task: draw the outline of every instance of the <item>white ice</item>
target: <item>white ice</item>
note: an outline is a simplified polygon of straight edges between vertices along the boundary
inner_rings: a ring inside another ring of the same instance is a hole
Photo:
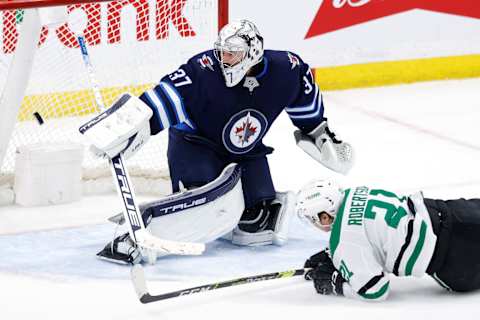
[[[114,234],[113,226],[104,222],[106,217],[120,211],[116,195],[85,198],[80,202],[52,207],[23,208],[18,206],[0,207],[0,319],[191,319],[195,318],[222,319],[433,319],[480,319],[480,292],[468,294],[449,294],[427,278],[393,278],[389,300],[379,305],[316,294],[311,284],[300,277],[256,283],[143,305],[137,299],[129,278],[129,268],[110,264],[95,259],[94,255]],[[422,189],[426,197],[439,198],[480,197],[480,88],[480,79],[459,81],[448,81],[356,90],[324,92],[324,101],[330,124],[339,137],[352,143],[356,151],[356,165],[348,176],[337,175],[320,166],[294,145],[293,126],[284,114],[277,121],[264,141],[276,149],[269,159],[277,190],[297,189],[309,179],[327,177],[337,179],[344,185],[367,184],[407,193]],[[146,274],[150,289],[154,294],[242,276],[302,267],[305,258],[326,246],[325,236],[295,221],[292,226],[290,243],[283,247],[241,248],[220,240],[210,244],[205,255],[197,257],[169,257],[158,261],[156,265],[146,267]]]

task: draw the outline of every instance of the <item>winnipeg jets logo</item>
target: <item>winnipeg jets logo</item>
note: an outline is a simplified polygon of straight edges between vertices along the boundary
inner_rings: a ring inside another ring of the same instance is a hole
[[[288,57],[291,64],[291,69],[293,70],[295,67],[300,65],[300,61],[299,61],[298,57],[297,57],[289,52],[288,53]]]
[[[238,138],[238,143],[242,146],[246,144],[249,144],[249,142],[254,136],[257,132],[258,127],[254,125],[252,119],[250,115],[250,113],[248,113],[245,119],[242,119],[242,123],[238,124],[240,125],[236,127],[234,129],[235,136]]]
[[[213,66],[213,61],[210,57],[205,54],[202,57],[197,60],[200,65],[202,68],[203,69],[207,69],[207,68],[211,70],[212,71],[214,71]]]
[[[253,109],[246,109],[234,115],[227,123],[223,130],[223,139],[224,145],[229,152],[236,154],[242,154],[247,152],[254,148],[257,142],[261,140],[266,131],[268,124],[266,117],[258,111]]]

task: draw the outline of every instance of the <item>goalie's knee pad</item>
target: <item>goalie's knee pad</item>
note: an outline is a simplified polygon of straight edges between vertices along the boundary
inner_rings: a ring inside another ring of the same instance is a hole
[[[245,210],[237,227],[230,233],[223,237],[230,240],[233,244],[242,245],[254,246],[274,244],[279,245],[285,244],[288,239],[288,232],[290,220],[294,211],[295,195],[291,192],[277,192],[276,197],[273,201],[263,202],[249,209]]]

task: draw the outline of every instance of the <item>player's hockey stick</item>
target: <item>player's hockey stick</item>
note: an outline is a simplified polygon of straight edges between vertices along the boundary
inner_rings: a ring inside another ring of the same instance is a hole
[[[110,166],[117,190],[123,204],[123,212],[125,220],[129,222],[129,232],[132,239],[140,247],[154,250],[159,252],[184,255],[197,255],[202,253],[205,249],[205,245],[201,243],[180,242],[161,239],[152,235],[145,227],[140,211],[135,201],[135,197],[133,188],[130,177],[128,173],[122,153],[110,160]],[[101,96],[100,88],[96,79],[94,69],[88,53],[84,37],[80,35],[77,38],[82,54],[83,59],[92,88],[97,106],[103,112],[99,115],[79,128],[81,133],[85,132],[88,128],[104,118],[106,109]]]
[[[190,288],[183,289],[156,295],[151,295],[148,291],[143,268],[141,265],[136,265],[132,267],[131,272],[132,280],[139,299],[144,304],[168,299],[186,295],[190,295],[207,291],[246,284],[262,281],[284,278],[288,278],[303,275],[309,270],[309,268],[299,269],[295,269],[277,272],[256,275],[233,279],[221,282],[212,283]]]

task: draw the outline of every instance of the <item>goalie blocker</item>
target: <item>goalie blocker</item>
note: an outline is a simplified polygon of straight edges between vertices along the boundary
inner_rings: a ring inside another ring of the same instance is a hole
[[[112,106],[79,128],[80,132],[91,142],[90,150],[97,156],[101,158],[113,158],[121,153],[126,160],[134,154],[149,140],[150,132],[149,119],[153,116],[153,111],[135,96],[125,92]]]
[[[279,194],[278,199],[273,201],[270,211],[261,210],[260,214],[264,213],[267,227],[256,232],[242,232],[239,227],[242,223],[241,218],[245,208],[241,180],[241,167],[236,164],[230,164],[223,171],[217,179],[201,187],[190,190],[184,190],[156,201],[142,204],[140,208],[144,222],[151,234],[157,237],[173,241],[205,243],[215,240],[226,234],[229,239],[235,244],[244,245],[283,244],[287,239],[288,227],[294,203],[291,193]],[[151,264],[155,263],[158,254],[151,250],[137,248],[127,233],[118,237],[108,244],[96,255],[102,259],[123,264],[134,264],[146,261]],[[121,223],[120,219],[111,219]]]

